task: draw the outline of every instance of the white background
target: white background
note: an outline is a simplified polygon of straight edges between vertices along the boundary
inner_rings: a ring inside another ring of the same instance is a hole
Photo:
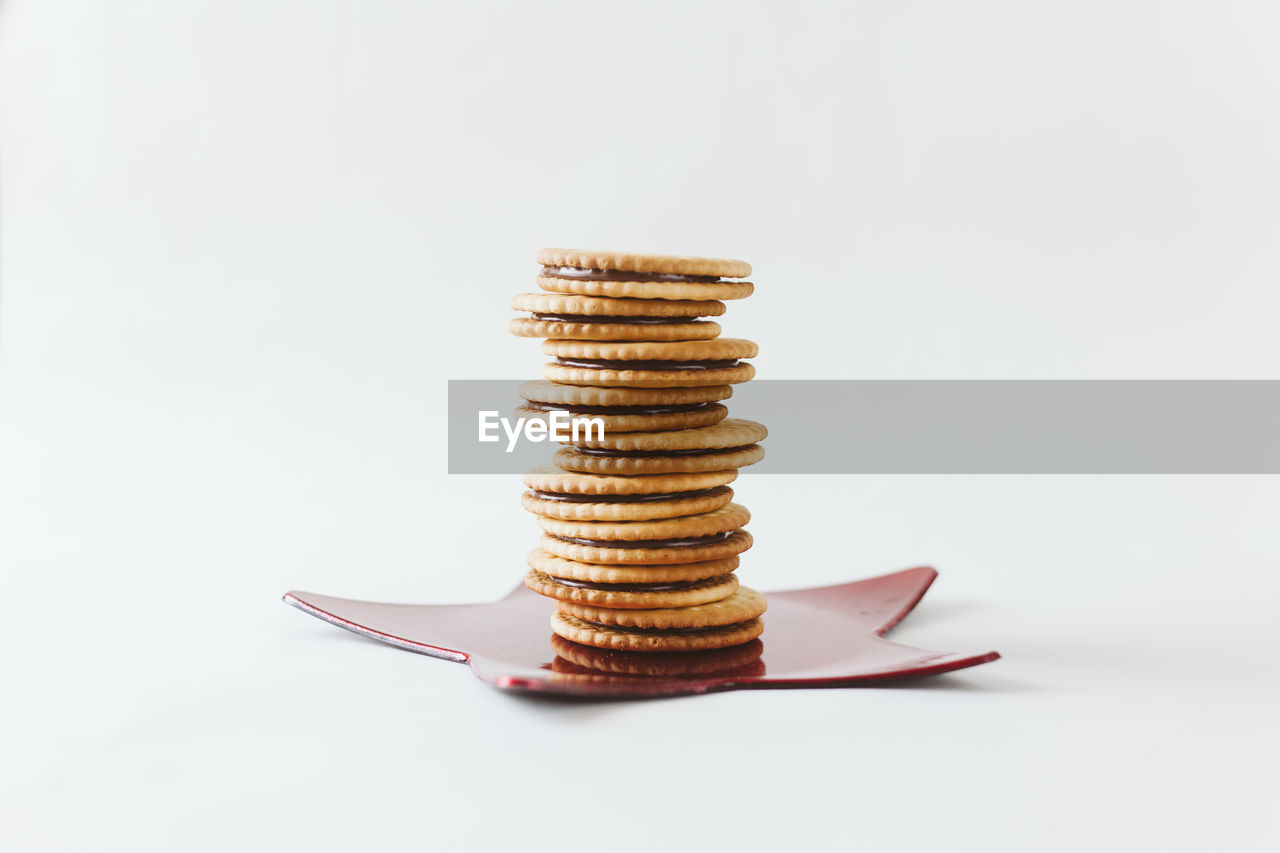
[[[925,562],[942,577],[896,637],[924,647],[1004,652],[1002,662],[903,688],[735,693],[642,703],[568,705],[503,696],[457,665],[391,650],[310,619],[278,602],[287,588],[390,601],[483,601],[518,583],[535,532],[510,478],[447,478],[443,434],[446,379],[536,376],[537,345],[507,336],[508,297],[533,287],[533,251],[546,244],[743,256],[755,265],[756,296],[730,306],[725,333],[759,340],[761,378],[1280,378],[1280,6],[1266,2],[527,3],[7,2],[0,4],[2,289],[0,293],[0,659],[0,846],[10,850],[709,849],[1276,850],[1280,483],[1274,478],[742,478],[757,543],[741,575],[762,590],[835,582]]]

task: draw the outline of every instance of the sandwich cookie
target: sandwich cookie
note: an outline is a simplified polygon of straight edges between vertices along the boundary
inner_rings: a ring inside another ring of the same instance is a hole
[[[519,394],[527,401],[570,406],[588,405],[615,408],[688,405],[721,401],[732,397],[733,389],[728,385],[716,385],[666,388],[640,388],[618,387],[606,388],[569,385],[543,380],[534,380],[521,384]]]
[[[667,393],[667,389],[602,388],[565,385],[543,380],[523,384],[518,391],[526,401],[516,412],[520,417],[544,417],[551,411],[567,411],[571,417],[601,418],[605,433],[683,429],[714,424],[725,418],[728,411],[726,407],[714,402],[731,396],[732,388],[727,385],[671,390],[697,393]]]
[[[556,600],[610,608],[646,609],[693,606],[717,601],[733,595],[740,586],[736,575],[728,574],[696,581],[605,584],[553,577],[537,570],[530,570],[525,579],[525,585],[536,593]]]
[[[759,345],[744,339],[718,338],[710,340],[657,342],[641,341],[583,341],[552,339],[545,341],[542,350],[554,359],[543,366],[543,377],[555,382],[584,386],[660,388],[733,384],[749,381],[755,372],[752,366],[738,359],[756,357]]]
[[[736,479],[737,472],[730,469],[683,474],[664,474],[633,476],[614,476],[586,474],[565,470],[553,464],[545,464],[532,469],[523,476],[523,484],[531,490],[578,495],[617,495],[671,493],[727,485]]]
[[[758,618],[746,622],[691,631],[670,631],[634,629],[592,623],[556,609],[550,618],[553,633],[575,643],[601,648],[640,652],[657,651],[693,651],[728,647],[743,644],[759,637],[764,631],[763,621]]]
[[[679,517],[710,512],[728,505],[733,497],[733,490],[725,485],[706,489],[669,493],[592,496],[558,494],[529,490],[521,496],[522,507],[528,511],[547,518],[589,522],[636,522]]]
[[[764,644],[758,639],[736,646],[699,652],[671,653],[656,652],[638,653],[601,649],[573,643],[558,635],[552,635],[551,646],[557,658],[552,664],[552,671],[567,674],[593,675],[606,673],[619,676],[655,677],[681,677],[723,675],[763,675],[762,659]]]
[[[539,516],[537,522],[545,534],[543,548],[556,555],[586,562],[614,564],[697,562],[740,553],[736,537],[750,520],[750,512],[741,505],[730,503],[723,507],[699,515],[644,521],[580,521]],[[613,556],[620,553],[626,555],[619,559]],[[555,545],[547,544],[548,537]]]
[[[744,298],[754,292],[751,282],[725,280],[749,276],[752,268],[745,261],[696,257],[550,248],[537,252],[537,260],[542,266],[538,279],[539,288],[552,292],[605,297],[671,300],[723,300]]]
[[[516,336],[584,340],[630,340],[671,341],[709,339],[717,337],[721,330],[718,323],[697,319],[703,316],[715,316],[724,313],[724,304],[718,301],[658,300],[601,298],[550,293],[517,295],[511,302],[512,309],[531,312],[531,316],[513,319],[509,325],[510,332]]]
[[[595,406],[566,406],[542,403],[527,403],[515,409],[515,416],[526,418],[546,418],[550,412],[563,411],[573,418],[599,419],[605,433],[625,433],[641,431],[658,431],[701,427],[714,424],[726,418],[729,410],[723,405],[716,403],[694,404],[686,406],[664,406],[623,408],[621,413],[617,413],[609,407]]]
[[[560,601],[550,622],[553,632],[566,640],[587,646],[634,651],[688,651],[740,645],[757,638],[764,630],[760,617],[766,610],[765,596],[746,587],[740,587],[731,597],[710,603],[686,607],[639,610],[605,608]]]
[[[539,516],[537,522],[543,531],[564,540],[581,544],[610,546],[673,540],[702,540],[715,536],[724,536],[745,526],[752,518],[748,509],[738,504],[730,503],[720,508],[701,514],[645,521],[581,521]]]
[[[754,619],[764,614],[767,608],[765,595],[741,585],[731,596],[701,605],[643,610],[618,609],[563,601],[557,601],[558,611],[592,624],[643,630],[694,630],[738,624]]]
[[[700,562],[665,565],[606,565],[581,562],[562,558],[539,548],[530,552],[527,559],[530,568],[555,578],[606,584],[629,583],[656,583],[700,580],[718,577],[733,572],[739,566],[739,557],[733,556]]]
[[[554,462],[561,468],[569,471],[602,475],[646,475],[679,472],[695,472],[744,467],[764,459],[764,450],[756,443],[767,437],[767,430],[762,424],[742,419],[728,418],[712,426],[665,432],[605,434],[602,439],[582,442],[584,446],[562,448],[555,453]]]
[[[678,672],[662,675],[628,675],[599,670],[573,663],[557,655],[549,665],[548,681],[574,684],[633,685],[639,681],[654,683],[663,682],[675,682],[713,677],[730,681],[760,677],[766,674],[766,665],[761,657],[742,665],[700,673],[682,674]],[[717,649],[666,653],[660,652],[645,652],[635,653],[603,649],[595,649],[602,654],[627,655],[640,658],[661,655],[676,657],[695,657],[723,650]],[[553,634],[553,639],[562,639]]]
[[[590,475],[566,471],[554,465],[543,465],[525,474],[524,483],[529,489],[522,497],[522,506],[533,513],[550,518],[585,521],[640,521],[706,513],[720,508],[731,502],[733,491],[726,486],[737,478],[736,470],[724,470],[685,474],[666,474],[630,477]]]
[[[575,541],[544,533],[540,541],[541,550],[570,561],[608,565],[663,565],[704,562],[735,556],[749,549],[753,540],[747,531],[739,529],[725,534],[715,534],[705,537],[678,539],[638,541],[592,542],[588,540]]]

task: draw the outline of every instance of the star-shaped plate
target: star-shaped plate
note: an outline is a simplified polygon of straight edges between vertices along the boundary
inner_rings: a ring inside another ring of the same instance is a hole
[[[686,675],[630,675],[584,669],[557,656],[551,647],[549,622],[554,603],[520,586],[499,601],[483,604],[453,605],[413,605],[364,602],[296,591],[285,594],[285,602],[333,624],[397,647],[470,665],[476,676],[500,689],[588,697],[642,697],[739,689],[855,686],[949,672],[999,659],[999,653],[958,654],[913,648],[888,641],[883,636],[915,607],[938,574],[932,568],[921,567],[839,585],[769,592],[762,651],[752,665]],[[648,662],[642,653],[609,653],[584,650],[617,661],[615,668],[625,668],[626,659]]]

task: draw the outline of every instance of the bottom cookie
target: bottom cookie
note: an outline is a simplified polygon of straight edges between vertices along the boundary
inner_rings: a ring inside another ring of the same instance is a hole
[[[703,677],[728,673],[738,674],[744,668],[751,668],[750,674],[763,674],[763,644],[758,638],[736,646],[700,651],[635,653],[624,651],[602,649],[575,643],[553,634],[551,638],[551,646],[557,657],[552,665],[553,671],[574,672],[579,674],[598,673],[635,677]]]
[[[675,629],[653,629],[629,628],[586,621],[557,609],[551,616],[551,627],[554,633],[572,642],[597,648],[637,652],[692,651],[723,648],[743,644],[755,639],[764,632],[763,621],[758,617],[739,623],[701,628]]]
[[[556,657],[549,665],[551,682],[603,685],[626,685],[633,686],[638,682],[669,682],[712,678],[737,680],[762,677],[767,673],[764,661],[759,659],[743,665],[701,674],[679,675],[627,675],[598,670],[572,663],[561,657]],[[702,654],[706,652],[684,652],[672,654],[689,655]]]

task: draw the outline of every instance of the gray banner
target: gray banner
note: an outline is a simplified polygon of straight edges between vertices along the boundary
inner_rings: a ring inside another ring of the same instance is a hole
[[[735,387],[729,416],[759,421],[769,428],[766,459],[749,471],[764,474],[1280,474],[1280,381],[957,381],[759,380]],[[506,418],[513,428],[521,381],[449,381],[449,473],[454,474],[517,474],[550,460],[557,444],[527,440],[523,433],[514,441],[496,418]],[[479,441],[480,412],[490,412],[488,433],[496,441]]]

